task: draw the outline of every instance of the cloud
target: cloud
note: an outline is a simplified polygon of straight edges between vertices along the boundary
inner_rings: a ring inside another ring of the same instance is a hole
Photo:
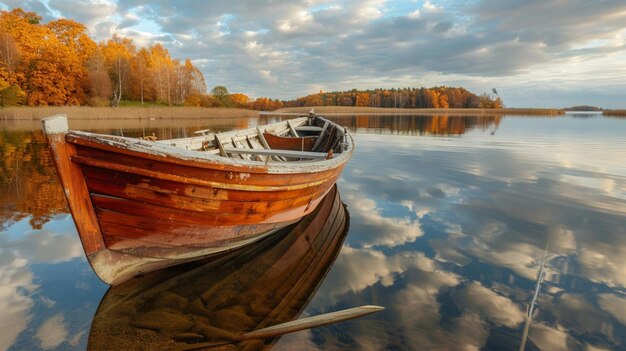
[[[554,128],[567,128],[559,118],[544,130],[515,118],[506,118],[493,142],[485,143],[483,138],[425,138],[397,137],[390,148],[382,136],[357,135],[359,147],[352,160],[358,167],[347,166],[339,185],[342,196],[351,214],[351,233],[344,248],[312,302],[313,309],[329,311],[342,306],[373,302],[388,308],[370,323],[346,327],[346,334],[374,349],[477,349],[494,347],[496,340],[506,340],[514,347],[520,346],[508,336],[521,334],[525,307],[533,298],[534,284],[548,241],[547,276],[541,288],[529,342],[542,349],[585,349],[585,340],[594,340],[594,345],[618,348],[622,341],[616,333],[622,323],[624,268],[626,237],[621,225],[624,215],[623,196],[626,185],[621,169],[619,143],[608,137],[617,147],[604,151],[592,146],[609,136],[588,136],[586,143],[581,143],[577,133],[591,133],[582,124],[571,130],[559,130],[565,137],[554,137]],[[423,234],[412,242],[403,240],[391,224],[386,222],[379,228],[372,223],[393,217],[399,226],[406,217],[418,224]],[[516,135],[531,133],[535,141],[519,149],[518,140],[507,134],[514,127]],[[334,342],[323,332],[312,336],[323,347]],[[546,153],[546,139],[552,147]],[[588,291],[603,292],[599,297]],[[366,227],[377,228],[368,234]],[[599,120],[588,120],[598,126]]]
[[[459,279],[454,273],[440,271],[434,261],[426,257],[420,252],[406,252],[393,255],[386,255],[379,251],[370,249],[358,249],[348,246],[344,246],[332,269],[328,275],[318,294],[317,304],[332,304],[347,294],[357,294],[369,287],[379,284],[386,286],[392,286],[398,276],[403,274],[410,270],[418,270],[426,275],[421,288],[432,294],[442,285],[453,286],[459,283]],[[432,285],[427,281],[432,281]]]
[[[47,5],[52,9],[62,14],[62,16],[72,19],[91,27],[100,22],[116,14],[116,5],[112,2],[104,0],[50,0]]]
[[[608,348],[600,347],[588,344],[587,344],[585,348],[585,351],[610,351],[610,349]]]
[[[537,0],[528,1],[512,0],[483,0],[471,9],[479,23],[484,27],[495,30],[504,35],[519,37],[521,41],[542,43],[546,45],[546,51],[563,54],[556,50],[571,49],[574,45],[584,43],[603,38],[610,38],[623,31],[624,16],[626,16],[626,4],[618,0],[605,1],[601,3],[592,3],[582,0],[563,2],[556,0],[541,1]]]
[[[411,330],[409,338],[396,336],[400,339],[405,339],[402,349],[449,349],[480,350],[489,336],[489,332],[486,323],[477,313],[464,313],[457,317],[451,318],[446,327],[441,326],[442,312],[442,306],[437,300],[437,294],[442,290],[455,285],[448,282],[435,279],[428,279],[422,284],[410,284],[404,289],[392,296],[393,303],[391,307],[400,320],[401,330]],[[393,337],[399,331],[393,330],[386,330]],[[427,278],[428,276],[420,275],[419,278]]]
[[[364,247],[381,246],[394,247],[410,242],[423,235],[418,220],[413,220],[408,217],[402,218],[390,217],[382,215],[382,210],[375,201],[359,194],[359,192],[346,192],[343,197],[344,201],[353,204],[350,208],[350,213],[354,221],[352,221],[351,230],[358,239],[358,244]]]
[[[0,244],[3,250],[14,250],[21,258],[26,259],[28,263],[55,263],[69,260],[83,255],[83,251],[79,240],[73,235],[69,234],[59,234],[46,230],[36,230],[28,233],[17,239],[9,240],[0,238]]]
[[[0,350],[8,349],[16,340],[19,334],[24,331],[31,320],[31,309],[36,305],[33,296],[39,287],[33,282],[34,276],[29,264],[36,263],[56,263],[70,260],[83,255],[80,241],[73,233],[63,234],[54,233],[46,229],[40,230],[34,230],[24,233],[20,233],[17,238],[11,240],[13,228],[9,228],[5,234],[0,237],[0,330]],[[55,347],[60,343],[59,337],[63,336],[64,325],[62,317],[57,316],[45,322],[39,331],[37,335],[41,342],[42,348],[46,349]],[[55,305],[54,301],[40,294],[41,303],[50,309]],[[73,223],[66,218],[66,222],[73,228]]]
[[[519,307],[506,297],[499,295],[495,292],[483,286],[479,282],[475,282],[454,294],[455,302],[464,309],[478,314],[484,319],[499,325],[503,325],[513,329],[517,327],[525,320],[524,313]]]
[[[58,313],[44,321],[35,336],[39,341],[41,348],[45,350],[52,349],[58,346],[67,339],[68,333],[67,327],[62,313]]]
[[[383,349],[387,348],[410,349],[445,349],[462,347],[467,350],[478,350],[483,346],[489,335],[488,321],[514,327],[519,323],[522,313],[510,300],[477,284],[462,289],[456,297],[459,301],[467,302],[463,313],[458,316],[445,316],[449,319],[442,325],[444,315],[442,303],[438,299],[441,293],[460,285],[461,277],[444,269],[436,262],[426,257],[422,253],[408,252],[391,255],[369,249],[357,249],[345,246],[335,264],[309,307],[315,310],[334,310],[333,306],[340,302],[352,305],[361,301],[368,301],[372,295],[377,296],[377,302],[385,306],[393,316],[393,323],[372,319],[368,321],[364,320],[346,327],[345,331],[363,348]],[[327,331],[321,330],[322,336],[313,340],[326,340],[316,346],[323,349],[333,342],[333,337],[324,335]],[[310,340],[312,336],[303,336],[292,340]],[[488,298],[492,301],[480,301]]]
[[[0,250],[0,331],[0,350],[6,350],[13,344],[20,333],[24,330],[31,319],[30,310],[34,306],[34,302],[29,293],[33,291],[38,287],[32,283],[33,275],[27,265],[27,261],[15,255],[12,251],[4,250]]]
[[[529,339],[541,350],[545,350],[564,351],[570,349],[567,344],[568,336],[567,332],[547,325],[543,323],[533,323],[529,331]]]
[[[604,283],[611,287],[621,286],[626,288],[626,263],[623,258],[626,253],[626,248],[623,246],[614,246],[609,248],[610,245],[602,244],[594,245],[593,241],[588,243],[590,247],[582,249],[578,259],[581,265],[581,273],[593,281]],[[603,247],[607,247],[608,251],[601,251],[596,249]]]
[[[537,90],[547,89],[542,77],[556,77],[552,89],[560,104],[573,103],[582,93],[568,93],[569,89],[596,89],[597,99],[607,104],[620,103],[606,88],[606,81],[598,77],[613,77],[626,51],[626,33],[623,24],[626,19],[626,6],[622,1],[612,0],[596,4],[581,0],[567,2],[557,1],[484,0],[453,6],[445,2],[427,1],[421,6],[378,0],[359,1],[348,0],[332,3],[320,0],[280,2],[265,0],[232,3],[215,1],[178,3],[166,1],[121,0],[116,3],[104,0],[84,0],[77,2],[50,0],[48,5],[56,15],[74,18],[87,24],[98,39],[103,39],[115,32],[130,36],[141,44],[163,42],[175,57],[188,57],[194,60],[210,59],[213,63],[202,67],[209,86],[224,84],[232,91],[240,91],[255,96],[291,98],[313,92],[321,86],[326,90],[398,86],[435,85],[460,83],[480,92],[497,85],[505,101],[510,98],[509,104],[555,104],[555,98],[534,96]],[[30,0],[27,5],[45,13],[50,12],[42,2]],[[579,67],[575,74],[564,74],[563,67]],[[615,88],[624,88],[626,83],[617,81]],[[257,50],[249,50],[253,41]],[[252,42],[248,33],[255,33]],[[271,72],[270,80],[264,72]]]
[[[286,351],[293,350],[296,344],[298,349],[311,351],[316,350],[325,350],[320,345],[316,345],[312,331],[310,329],[298,332],[287,334],[279,338],[277,342],[272,346],[272,350],[279,351]]]
[[[44,22],[47,22],[55,19],[55,17],[47,6],[46,6],[44,2],[37,0],[3,0],[0,4],[5,6],[9,10],[15,8],[21,8],[27,11],[35,12],[40,16],[41,16]]]
[[[544,303],[540,302],[540,307],[555,317],[564,330],[573,335],[583,335],[602,334],[609,338],[612,334],[612,331],[606,327],[609,314],[603,310],[596,307],[594,301],[597,297],[573,293],[565,293],[549,299],[549,303]],[[618,302],[610,298],[604,300],[604,306],[614,303]],[[602,298],[599,303],[602,304]]]
[[[606,311],[612,315],[624,326],[626,326],[626,297],[618,296],[614,294],[600,294],[598,299],[601,307]]]

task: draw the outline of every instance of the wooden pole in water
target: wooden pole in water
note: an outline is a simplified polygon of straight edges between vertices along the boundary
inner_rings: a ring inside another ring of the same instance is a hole
[[[224,346],[242,341],[256,339],[265,339],[280,336],[286,334],[345,321],[352,319],[361,317],[384,310],[384,307],[372,305],[366,305],[353,308],[300,319],[264,328],[237,336],[233,341],[215,342],[203,342],[175,349],[179,351],[188,350],[193,350],[212,347]]]
[[[263,339],[321,326],[332,324],[364,316],[384,310],[384,307],[371,305],[367,305],[339,311],[300,319],[276,325],[261,329],[241,335],[237,340]]]
[[[528,335],[530,325],[532,321],[532,316],[537,300],[540,290],[541,284],[545,276],[545,263],[547,256],[549,245],[549,240],[545,249],[543,258],[538,275],[537,280],[536,286],[533,298],[529,305],[527,307],[526,320],[523,332],[522,339],[520,344],[519,351],[524,351]]]

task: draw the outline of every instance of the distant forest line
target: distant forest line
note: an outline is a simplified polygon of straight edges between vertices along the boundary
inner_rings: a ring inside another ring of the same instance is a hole
[[[225,86],[215,86],[208,94],[204,74],[188,59],[173,58],[164,46],[157,44],[147,47],[139,47],[130,39],[115,35],[110,39],[97,43],[90,37],[86,26],[73,20],[59,19],[44,24],[39,14],[18,8],[8,11],[0,11],[0,106],[118,106],[123,105],[222,107],[232,107],[270,111],[285,107],[320,106],[336,106],[416,108],[503,108],[503,103],[494,88],[493,93],[478,95],[459,87],[409,88],[337,91],[333,92],[320,92],[292,100],[282,100],[263,97],[252,99],[242,93],[229,93]]]

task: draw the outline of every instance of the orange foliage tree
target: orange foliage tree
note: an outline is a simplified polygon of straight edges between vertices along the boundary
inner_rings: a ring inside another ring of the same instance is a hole
[[[171,58],[167,49],[160,44],[138,49],[130,39],[115,35],[109,40],[99,43],[93,41],[84,25],[68,19],[59,19],[46,24],[41,24],[41,17],[33,12],[28,12],[18,8],[10,11],[0,11],[0,80],[11,87],[11,92],[21,91],[25,98],[11,101],[23,101],[29,105],[80,105],[88,103],[117,105],[123,99],[182,105],[189,95],[206,93],[204,77],[189,59],[183,61]]]
[[[238,107],[242,108],[243,107],[247,107],[247,106],[250,101],[249,97],[247,95],[239,93],[234,93],[236,94],[230,94],[230,99],[235,106]]]
[[[16,84],[26,93],[28,105],[49,105],[80,104],[86,97],[84,89],[84,67],[80,57],[71,45],[76,45],[66,39],[73,33],[77,38],[86,33],[85,28],[74,22],[65,20],[52,22],[46,25],[41,25],[39,16],[32,12],[26,12],[20,9],[0,12],[0,31],[11,37],[17,47],[18,54],[16,62],[4,62],[4,66],[14,68],[7,73],[7,80]]]
[[[370,104],[370,95],[366,93],[357,93],[356,96],[355,106],[369,106]]]
[[[277,109],[283,107],[283,103],[282,102],[278,100],[274,100],[264,97],[260,97],[249,103],[249,108],[257,110],[266,111],[272,111]]]

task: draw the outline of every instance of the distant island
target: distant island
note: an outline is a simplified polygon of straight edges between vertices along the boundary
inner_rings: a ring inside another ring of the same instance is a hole
[[[626,117],[626,110],[620,109],[606,109],[599,107],[587,105],[581,105],[577,106],[574,106],[562,109],[565,111],[573,111],[596,112],[602,112],[602,114],[606,116],[619,117]]]
[[[604,109],[599,107],[587,105],[581,105],[579,106],[574,106],[566,108],[563,109],[566,111],[598,111],[596,112],[604,111]]]

